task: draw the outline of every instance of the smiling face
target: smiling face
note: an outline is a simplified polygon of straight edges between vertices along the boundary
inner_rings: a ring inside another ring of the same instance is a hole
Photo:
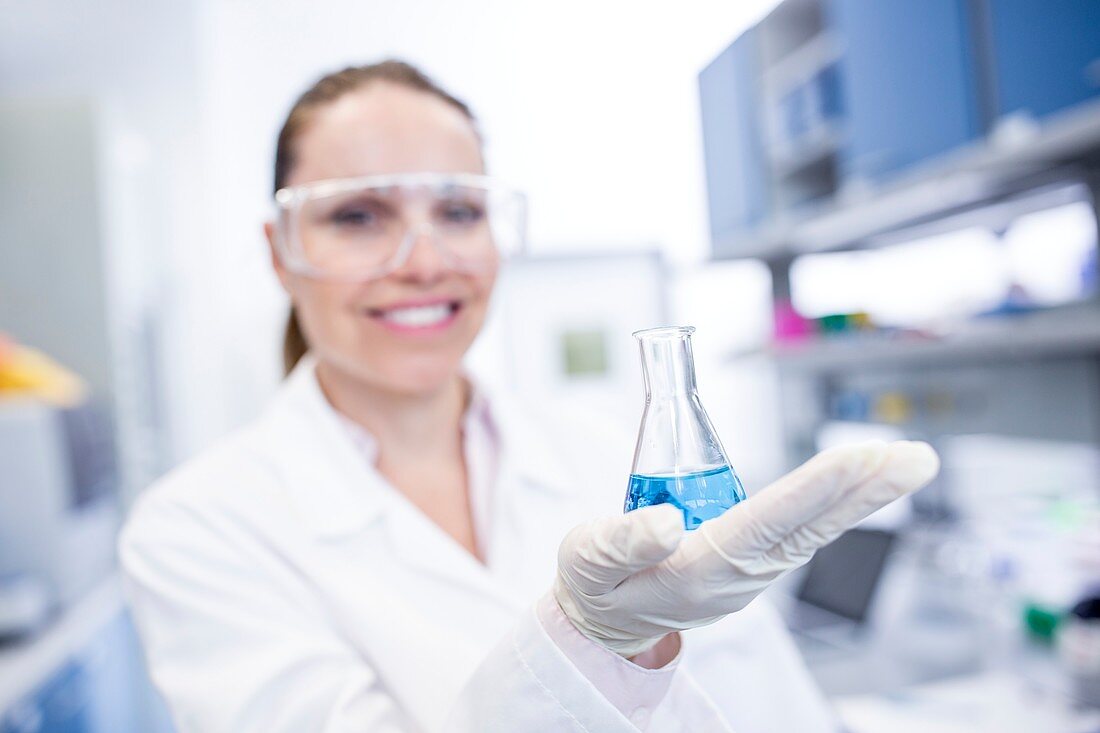
[[[484,322],[496,273],[494,268],[473,273],[455,270],[427,237],[418,238],[404,263],[384,277],[366,282],[347,282],[314,278],[288,270],[275,258],[277,272],[293,303],[304,334],[322,369],[377,389],[404,394],[426,393],[440,388],[456,375],[463,356]],[[285,185],[292,186],[328,179],[415,172],[482,173],[484,168],[479,139],[468,117],[439,97],[379,80],[316,109],[294,143],[294,163]],[[273,226],[267,225],[268,241],[273,239]]]

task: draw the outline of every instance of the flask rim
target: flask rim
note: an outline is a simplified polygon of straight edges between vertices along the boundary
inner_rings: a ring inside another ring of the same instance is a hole
[[[632,333],[632,336],[640,341],[645,340],[668,338],[682,338],[691,336],[697,330],[692,326],[663,326],[636,331]]]

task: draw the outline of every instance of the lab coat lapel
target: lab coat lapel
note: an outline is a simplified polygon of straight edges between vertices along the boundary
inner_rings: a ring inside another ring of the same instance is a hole
[[[257,448],[263,452],[282,478],[295,512],[308,532],[319,539],[334,539],[361,531],[381,519],[392,507],[395,497],[390,496],[377,475],[359,452],[322,393],[314,373],[315,361],[307,355],[286,379],[258,426]]]
[[[575,468],[554,450],[545,433],[513,398],[489,394],[493,417],[500,440],[498,472],[494,490],[489,559],[494,574],[512,595],[529,603],[552,584],[558,546],[566,531],[576,523],[576,486],[571,473]]]
[[[489,600],[512,611],[520,609],[516,598],[507,592],[493,577],[488,569],[411,504],[396,508],[387,515],[385,523],[389,541],[397,558],[418,574],[431,577],[436,581],[467,588],[474,597],[480,600]]]

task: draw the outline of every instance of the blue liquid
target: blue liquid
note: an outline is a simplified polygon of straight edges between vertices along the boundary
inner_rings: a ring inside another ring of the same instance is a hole
[[[734,505],[745,499],[745,493],[739,478],[728,465],[702,471],[678,475],[647,475],[631,474],[623,512],[653,505],[667,503],[673,504],[683,513],[685,530],[697,529],[704,521],[718,516]]]

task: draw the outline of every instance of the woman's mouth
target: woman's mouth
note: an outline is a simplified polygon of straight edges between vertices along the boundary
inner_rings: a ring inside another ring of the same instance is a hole
[[[395,306],[386,308],[368,309],[366,314],[390,330],[401,333],[434,333],[444,330],[454,323],[462,306],[461,301],[441,301],[424,304]]]

